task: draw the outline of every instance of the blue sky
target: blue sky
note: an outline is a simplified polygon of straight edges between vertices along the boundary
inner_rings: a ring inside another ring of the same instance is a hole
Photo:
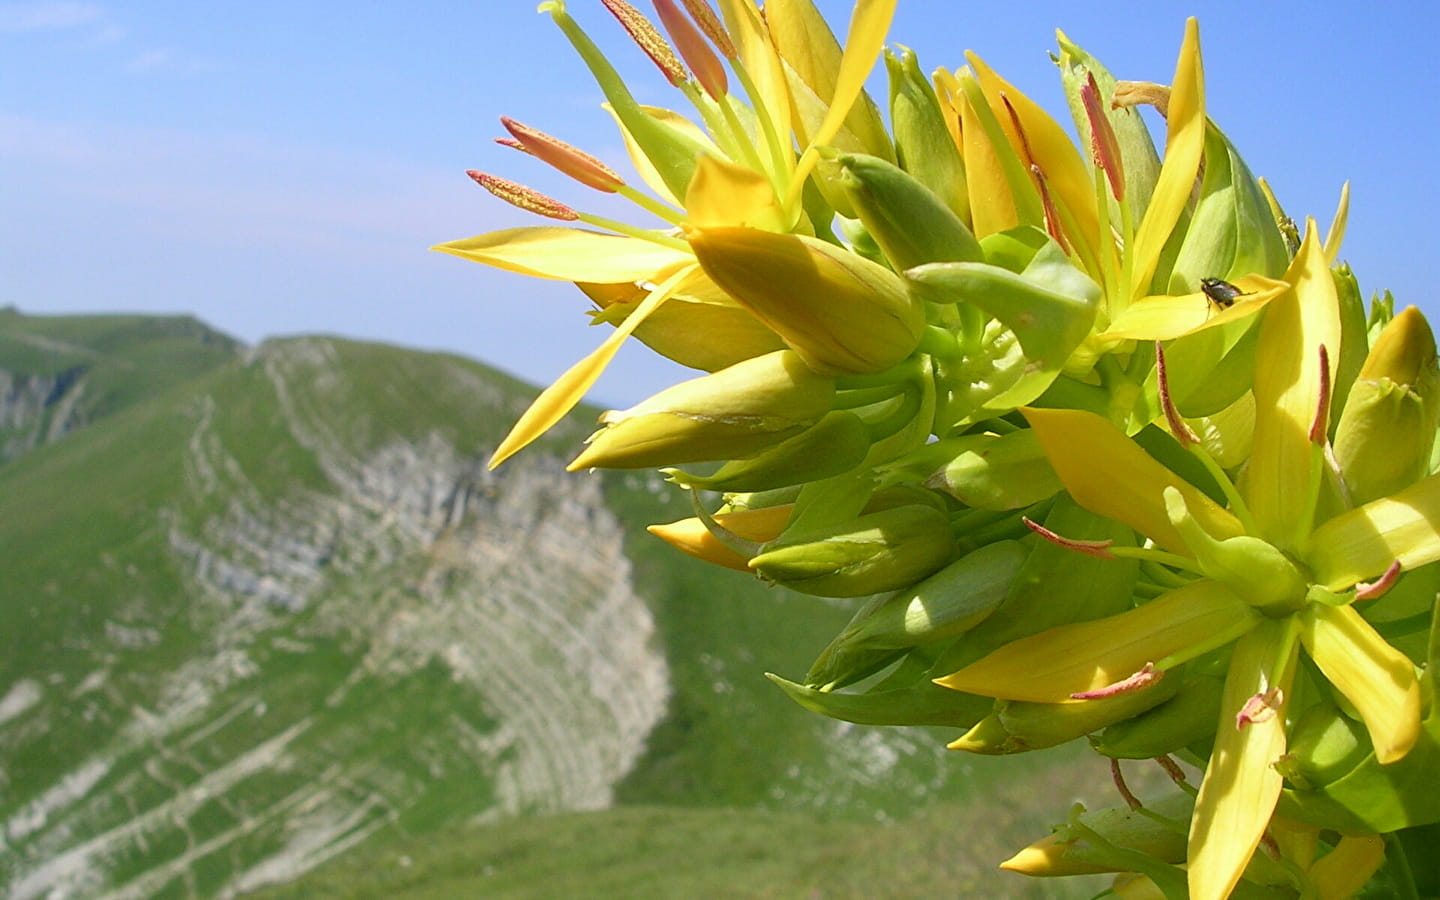
[[[625,157],[595,88],[557,30],[530,0],[386,4],[35,0],[0,3],[0,302],[39,314],[97,311],[189,312],[246,341],[297,333],[327,333],[463,353],[536,382],[548,381],[604,338],[587,324],[585,300],[572,288],[499,273],[425,250],[430,244],[532,221],[469,183],[467,167],[504,174],[599,213],[623,211],[491,141],[503,113],[570,140],[620,167]],[[1312,214],[1328,225],[1342,182],[1351,180],[1353,204],[1345,252],[1367,291],[1388,287],[1435,318],[1436,210],[1440,194],[1433,149],[1440,141],[1440,81],[1431,68],[1440,4],[1240,3],[972,3],[902,0],[891,40],[915,48],[925,68],[960,65],[964,49],[973,49],[1030,96],[1063,116],[1058,80],[1046,57],[1057,26],[1126,79],[1169,81],[1187,13],[1200,13],[1210,112],[1297,219]],[[569,6],[648,102],[675,106],[678,100],[595,0],[570,0]],[[595,390],[599,402],[628,405],[681,374],[637,346],[627,350]],[[850,3],[819,0],[842,33]]]

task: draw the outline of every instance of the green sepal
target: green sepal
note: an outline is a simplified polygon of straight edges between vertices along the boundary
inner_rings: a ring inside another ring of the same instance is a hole
[[[1331,269],[1339,305],[1341,328],[1341,347],[1332,388],[1330,423],[1332,438],[1345,408],[1349,394],[1364,364],[1370,345],[1365,305],[1357,279],[1348,263],[1342,262]]]
[[[911,49],[902,46],[883,52],[889,80],[889,100],[898,165],[932,191],[952,211],[962,218],[969,215],[968,193],[963,159],[955,142],[951,137],[932,84],[920,69],[917,56]]]
[[[1149,759],[1177,752],[1213,734],[1219,720],[1224,677],[1190,672],[1191,666],[1186,665],[1184,673],[1167,673],[1165,680],[1175,679],[1178,683],[1174,696],[1140,715],[1111,725],[1090,741],[1092,749],[1105,756],[1118,759]]]
[[[1183,294],[1198,290],[1202,278],[1233,279],[1250,273],[1278,278],[1288,265],[1288,252],[1269,205],[1257,181],[1226,136],[1212,123],[1207,122],[1202,181],[1198,200],[1170,274],[1168,294]]]
[[[789,529],[776,541],[769,542],[749,564],[764,579],[812,595],[830,597],[855,597],[901,589],[935,572],[953,559],[957,550],[946,515],[930,506],[910,504],[863,515],[834,527],[806,532]]]
[[[854,681],[853,673],[866,669],[889,652],[953,638],[979,624],[1002,603],[1027,554],[1017,541],[1000,541],[975,550],[914,586],[891,595],[877,597],[863,605],[836,638],[819,654],[804,681],[827,691]]]
[[[1024,429],[1002,435],[986,433],[946,439],[923,448],[944,447],[944,464],[925,481],[928,486],[946,493],[972,508],[997,511],[1019,509],[1037,502],[1058,492],[1063,487],[1032,430]]]
[[[865,725],[935,726],[968,728],[990,710],[993,700],[943,688],[925,679],[911,687],[856,693],[826,692],[794,683],[768,672],[767,677],[799,705],[813,712],[844,721]]]
[[[898,167],[876,157],[858,154],[844,154],[837,158],[840,168],[839,182],[858,217],[884,252],[894,270],[901,272],[924,263],[978,261],[984,257],[980,246],[967,226],[932,190]]]

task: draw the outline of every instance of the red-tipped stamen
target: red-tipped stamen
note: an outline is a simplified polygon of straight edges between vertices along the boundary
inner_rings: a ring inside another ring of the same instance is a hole
[[[1188,786],[1188,780],[1186,775],[1179,765],[1167,755],[1159,756],[1153,760],[1163,769],[1174,784],[1181,787]]]
[[[674,51],[648,19],[625,0],[602,0],[607,9],[612,13],[639,47],[647,54],[672,84],[677,87],[686,83],[688,76],[684,67]]]
[[[1153,662],[1147,662],[1141,669],[1122,680],[1103,687],[1088,691],[1072,693],[1068,696],[1072,699],[1081,700],[1100,699],[1141,690],[1155,684],[1163,678],[1165,673],[1155,669]]]
[[[1328,423],[1331,395],[1331,385],[1328,350],[1322,343],[1319,347],[1320,370],[1319,393],[1315,415],[1309,433],[1309,440],[1318,445],[1324,446],[1328,438]]]
[[[498,177],[474,170],[467,170],[466,174],[482,187],[497,197],[519,208],[550,218],[566,221],[575,221],[580,218],[577,212],[564,204],[527,187]]]
[[[1273,687],[1268,690],[1254,695],[1246,701],[1240,712],[1236,716],[1236,729],[1241,729],[1251,724],[1261,723],[1272,719],[1283,702],[1283,693],[1279,687]]]
[[[1155,341],[1157,394],[1168,425],[1172,434],[1182,446],[1189,447],[1202,443],[1200,437],[1183,419],[1173,401],[1170,391],[1164,351],[1161,342]]]
[[[1385,594],[1398,580],[1402,571],[1401,563],[1397,558],[1378,579],[1372,582],[1365,582],[1357,583],[1355,587],[1355,600],[1370,600],[1377,599]]]
[[[1111,758],[1110,765],[1112,780],[1120,794],[1130,809],[1135,810],[1143,807],[1142,803],[1130,790],[1124,779],[1119,760]]]
[[[1102,559],[1116,559],[1114,555],[1109,552],[1108,548],[1113,545],[1113,540],[1086,540],[1065,538],[1034,521],[1022,516],[1023,523],[1032,531],[1044,539],[1058,546],[1090,556]]]
[[[720,20],[705,0],[684,0],[684,4],[691,16],[698,24],[700,28],[725,58],[732,60],[738,59],[738,51]]]
[[[1277,841],[1272,834],[1267,831],[1262,834],[1260,846],[1269,858],[1278,861],[1283,858],[1283,854]]]
[[[501,137],[493,139],[495,143],[531,155],[530,151],[519,141],[512,138]]]
[[[682,57],[704,89],[714,99],[719,100],[728,94],[728,84],[724,65],[691,20],[675,5],[674,0],[652,0],[661,22]]]
[[[1117,201],[1123,202],[1125,185],[1121,152],[1112,124],[1104,110],[1097,83],[1093,73],[1087,73],[1087,82],[1081,86],[1080,95],[1091,131],[1091,150],[1094,164],[1104,171],[1113,195]]]
[[[1064,236],[1057,209],[1049,190],[1047,180],[1030,147],[1027,136],[1017,112],[1005,93],[1001,92],[1000,96],[1011,122],[1018,140],[1020,153],[1033,178],[1042,203],[1042,209],[1047,232],[1067,253],[1072,251]]]
[[[626,183],[617,173],[598,159],[559,139],[502,115],[501,122],[524,150],[570,177],[594,189],[612,194]]]

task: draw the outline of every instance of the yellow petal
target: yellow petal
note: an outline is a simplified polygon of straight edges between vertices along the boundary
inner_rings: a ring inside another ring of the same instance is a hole
[[[641,239],[559,226],[539,226],[507,229],[434,246],[434,250],[529,276],[575,282],[618,283],[650,279],[658,271],[682,262],[694,262],[689,254]]]
[[[1350,189],[1349,181],[1343,185],[1338,206],[1324,245],[1326,259],[1329,264],[1333,266],[1337,260],[1346,230],[1348,220]]]
[[[1140,607],[1107,618],[1061,626],[1009,643],[960,671],[935,680],[938,684],[966,692],[1003,699],[1049,703],[1073,702],[1070,695],[1110,686],[1140,671],[1145,666],[1225,634],[1253,626],[1260,618],[1228,589],[1212,581],[1200,581],[1172,591]]]
[[[770,118],[776,135],[787,136],[791,133],[791,108],[790,93],[784,67],[769,36],[763,17],[753,0],[718,0],[726,29],[737,46],[743,70],[749,77],[758,95],[750,98],[757,104],[756,113]],[[787,140],[784,145],[789,148],[791,144]]]
[[[1216,740],[1197,800],[1191,824],[1188,851],[1190,900],[1224,900],[1237,884],[1271,817],[1284,782],[1272,765],[1285,751],[1285,709],[1299,645],[1292,641],[1283,661],[1276,659],[1286,642],[1286,621],[1266,619],[1238,641],[1226,680]],[[1252,697],[1276,687],[1280,689],[1274,716],[1237,728],[1236,715]]]
[[[1107,420],[1088,411],[1030,408],[1021,410],[1034,430],[1058,476],[1076,502],[1093,512],[1128,525],[1163,547],[1176,552],[1189,552],[1186,543],[1169,520],[1163,495],[1167,486],[1179,490],[1192,515],[1213,538],[1221,540],[1239,535],[1243,529],[1235,517],[1143,450]]]
[[[1200,52],[1198,22],[1192,17],[1186,22],[1186,30],[1171,89],[1167,113],[1167,139],[1164,158],[1153,195],[1135,235],[1132,277],[1132,296],[1139,297],[1146,293],[1163,248],[1190,198],[1203,155],[1206,126],[1203,74]]]
[[[695,267],[689,266],[681,269],[657,286],[632,314],[609,335],[601,346],[574,365],[540,393],[496,448],[489,463],[489,468],[494,469],[506,459],[542,435],[580,402],[617,352],[625,339],[657,308],[668,298],[673,291]]]
[[[1284,549],[1293,548],[1314,523],[1299,521],[1301,509],[1309,493],[1313,447],[1308,435],[1317,411],[1321,391],[1320,346],[1327,347],[1331,384],[1341,355],[1341,326],[1336,288],[1312,221],[1301,247],[1283,279],[1294,287],[1272,300],[1261,327],[1257,357],[1260,361],[1254,381],[1256,421],[1252,458],[1240,487],[1255,518],[1258,536]]]
[[[1012,191],[998,152],[988,136],[981,120],[981,113],[973,106],[958,81],[942,70],[936,76],[946,75],[953,92],[953,101],[959,108],[961,142],[960,147],[965,168],[973,231],[977,239],[1016,227],[1021,220]]]
[[[898,0],[857,0],[850,23],[841,60],[834,76],[834,88],[826,116],[809,141],[810,145],[801,158],[785,204],[787,208],[794,206],[798,200],[805,180],[819,158],[816,148],[829,142],[839,131],[862,94],[865,81],[878,61]],[[772,4],[767,4],[767,14],[773,14]],[[871,147],[870,152],[874,153],[877,148]],[[860,134],[863,142],[867,136]]]
[[[1067,213],[1080,233],[1066,232],[1071,239],[1083,243],[1086,249],[1082,258],[1093,260],[1102,252],[1109,252],[1109,248],[1102,248],[1099,220],[1096,206],[1094,180],[1066,130],[1037,104],[990,69],[977,55],[967,52],[966,56],[973,68],[986,96],[1014,146],[1022,146],[1021,137],[1007,115],[999,115],[1007,100],[1024,131],[1023,142],[1042,171],[1047,185],[1060,208]]]
[[[1354,706],[1365,723],[1379,763],[1383,765],[1403,758],[1415,743],[1420,731],[1420,689],[1411,660],[1387,643],[1352,607],[1333,607],[1314,603],[1301,614],[1301,638],[1309,654],[1326,677]]]
[[[1310,535],[1302,555],[1314,573],[1317,582],[1334,591],[1345,590],[1360,581],[1380,575],[1397,559],[1406,571],[1440,559],[1440,474],[1433,475],[1390,497],[1379,499],[1327,521]]]
[[[649,525],[646,530],[687,554],[708,562],[750,573],[749,558],[721,541],[699,517],[694,517],[666,524]],[[792,504],[726,513],[718,513],[713,518],[717,525],[744,540],[762,543],[772,540],[781,533],[793,510]]]
[[[1249,275],[1238,279],[1233,284],[1245,293],[1228,308],[1220,309],[1202,292],[1183,295],[1152,295],[1135,302],[1120,313],[1101,337],[1107,340],[1169,340],[1253,315],[1289,287],[1287,283],[1259,275]]]
[[[697,227],[726,226],[741,226],[776,232],[786,231],[787,222],[770,181],[765,175],[750,168],[709,156],[702,156],[699,160],[685,197],[688,222]]]
[[[1335,848],[1311,867],[1308,873],[1310,884],[1315,888],[1317,900],[1348,900],[1358,894],[1385,860],[1385,844],[1383,838],[1374,834],[1344,835]]]
[[[645,184],[663,200],[678,207],[680,198],[676,198],[645,152],[635,140],[610,104],[606,103],[601,106],[611,115],[620,131],[633,167]],[[681,132],[701,145],[712,149],[712,153],[718,156],[721,152],[706,133],[687,118],[673,111],[653,106],[641,106],[642,110],[649,116]]]

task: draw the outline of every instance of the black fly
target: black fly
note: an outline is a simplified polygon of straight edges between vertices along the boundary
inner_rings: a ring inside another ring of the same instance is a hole
[[[1236,286],[1222,279],[1206,277],[1200,279],[1200,289],[1218,309],[1226,309],[1233,305],[1236,299],[1247,294]]]

